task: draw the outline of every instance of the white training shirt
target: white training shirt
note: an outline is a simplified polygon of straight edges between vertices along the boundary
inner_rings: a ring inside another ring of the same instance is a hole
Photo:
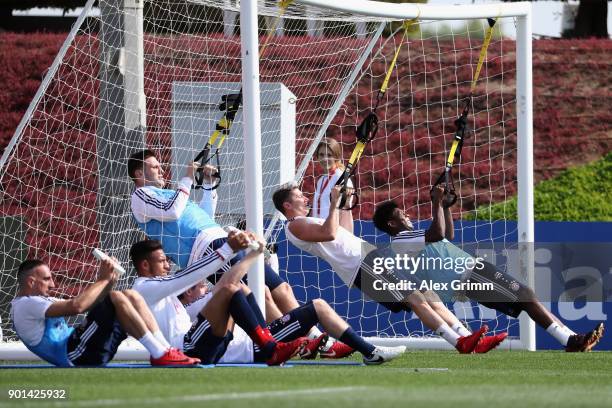
[[[289,227],[290,221],[285,224],[285,232],[287,237],[295,246],[304,251],[321,258],[328,262],[332,267],[334,271],[342,280],[350,288],[360,267],[362,255],[362,245],[365,241],[346,230],[342,226],[338,226],[335,240],[324,242],[310,242],[301,240],[291,233]],[[304,218],[310,224],[317,224],[322,225],[325,221],[324,219],[312,217],[294,217],[298,219]]]
[[[342,174],[343,174],[344,170],[337,168],[333,172],[319,178],[316,183],[311,216],[319,218],[325,219],[329,216],[330,198],[331,191]],[[352,181],[349,179],[346,187],[353,188]]]
[[[163,334],[172,346],[181,350],[183,346],[184,336],[189,330],[192,324],[188,313],[177,296],[214,273],[226,264],[233,256],[233,251],[227,243],[216,251],[195,262],[185,269],[178,271],[173,275],[162,277],[140,277],[136,279],[132,287],[142,295],[152,312]]]
[[[21,296],[11,300],[11,317],[15,330],[22,341],[28,345],[35,346],[39,344],[44,334],[46,321],[46,310],[55,302],[61,300],[56,298],[40,296]]]
[[[254,360],[254,349],[253,342],[244,330],[237,325],[234,325],[233,338],[219,362],[222,363],[252,363]],[[185,306],[188,314],[192,322],[196,321],[200,312],[210,300],[213,295],[211,291],[199,299]]]

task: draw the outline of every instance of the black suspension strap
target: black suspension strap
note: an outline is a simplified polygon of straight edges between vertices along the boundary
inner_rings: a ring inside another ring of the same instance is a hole
[[[342,174],[336,183],[337,186],[341,186],[341,196],[339,204],[339,208],[349,210],[351,210],[356,207],[359,201],[358,193],[354,192],[349,195],[347,193],[347,186],[350,179],[355,173],[357,164],[360,159],[367,144],[370,141],[376,136],[378,129],[378,119],[376,112],[381,101],[388,88],[390,79],[396,65],[399,54],[402,46],[407,37],[409,28],[418,21],[418,15],[416,18],[409,20],[403,22],[403,35],[400,43],[395,52],[394,57],[387,71],[382,85],[378,92],[375,106],[359,125],[356,130],[356,135],[357,143]],[[353,196],[353,202],[350,208],[345,208],[347,203]]]
[[[448,155],[444,169],[431,188],[432,193],[434,188],[444,182],[444,196],[442,204],[447,208],[455,204],[457,199],[452,172],[453,164],[455,159],[460,160],[461,153],[465,138],[469,137],[469,133],[466,135],[468,114],[472,106],[472,98],[480,72],[482,68],[492,36],[496,19],[488,18],[487,20],[489,27],[486,32],[483,44],[481,48],[476,70],[471,84],[470,91],[461,114],[454,122],[456,128],[451,148]]]
[[[214,190],[221,184],[221,177],[220,150],[226,138],[229,134],[233,122],[242,102],[242,90],[237,94],[223,95],[221,104],[219,106],[219,110],[226,112],[216,125],[215,130],[206,143],[202,151],[195,157],[194,162],[201,162],[197,170],[194,178],[195,180],[194,189]],[[218,180],[212,187],[208,188],[203,186],[204,178],[204,172],[203,167],[211,161],[215,157],[217,170],[212,176]],[[210,154],[212,149],[214,149],[213,155]]]
[[[195,175],[193,188],[198,189],[213,190],[219,187],[221,180],[220,151],[225,139],[230,133],[231,127],[239,109],[242,104],[243,92],[241,88],[238,94],[230,94],[222,96],[222,100],[219,106],[219,110],[225,112],[223,116],[217,123],[214,131],[199,154],[195,157],[194,162],[200,163]],[[279,0],[279,13],[272,25],[272,27],[259,51],[260,58],[268,45],[276,30],[283,15],[293,0]],[[203,187],[204,177],[204,172],[203,167],[210,162],[214,156],[216,163],[217,170],[212,176],[217,179],[216,183],[210,188]],[[210,155],[213,148],[214,152]]]

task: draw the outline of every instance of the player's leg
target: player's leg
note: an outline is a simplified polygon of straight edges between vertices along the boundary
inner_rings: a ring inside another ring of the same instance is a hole
[[[594,347],[602,337],[604,329],[603,323],[598,324],[592,331],[584,334],[577,334],[562,323],[538,300],[535,292],[512,277],[500,271],[493,265],[487,262],[483,262],[483,268],[475,268],[470,275],[470,280],[482,283],[489,283],[493,285],[494,291],[466,291],[465,293],[469,298],[477,301],[481,304],[499,311],[510,316],[517,318],[522,311],[526,312],[532,320],[554,337],[561,344],[566,347],[566,351],[588,351]]]
[[[270,324],[270,331],[275,338],[285,341],[296,338],[305,334],[315,325],[319,323],[333,336],[340,339],[336,344],[341,344],[350,351],[343,356],[351,354],[356,349],[364,355],[364,361],[368,364],[378,364],[393,359],[405,351],[405,347],[381,347],[377,348],[356,334],[333,310],[323,299],[315,299],[297,308]],[[322,347],[327,334],[323,334],[319,339],[309,342],[305,349],[308,354],[305,358],[314,358],[318,347]]]
[[[423,294],[431,308],[445,321],[448,326],[460,336],[465,337],[470,336],[472,333],[446,306],[442,301],[436,292],[429,290],[423,293]],[[499,332],[499,333],[481,338],[474,350],[475,353],[486,353],[492,350],[501,344],[507,337],[507,332]]]
[[[283,315],[282,313],[276,304],[268,287],[266,286],[264,287],[265,293],[266,319],[266,322],[269,323],[279,318]]]
[[[376,348],[374,345],[366,341],[353,330],[329,305],[324,299],[314,299],[313,303],[316,314],[319,321],[324,330],[332,336],[338,339],[342,343],[354,350],[359,351],[364,357],[370,361],[376,360],[379,356],[375,356]],[[378,353],[385,352],[384,360],[388,361],[403,353],[406,350],[404,346],[397,348],[379,348]],[[345,356],[351,354],[345,352]],[[332,357],[328,355],[326,358]]]
[[[276,341],[267,329],[264,318],[251,293],[245,294],[241,288],[245,285],[233,283],[240,280],[240,270],[246,272],[256,257],[246,257],[242,262],[235,265],[222,277],[214,288],[212,298],[203,309],[202,314],[210,323],[213,329],[212,333],[217,337],[226,336],[230,328],[231,317],[249,336],[266,357],[266,362],[271,365],[283,363],[297,353],[305,341],[304,339],[299,339],[294,342],[286,343]]]
[[[267,263],[264,270],[265,283],[271,292],[272,298],[281,313],[285,313],[298,307],[299,306],[292,289],[289,284],[282,279]]]
[[[223,355],[229,343],[233,338],[232,330],[234,322],[230,315],[228,306],[232,297],[237,289],[235,285],[227,284],[216,286],[214,290],[213,295],[200,312],[196,320],[184,338],[183,349],[187,355],[199,358],[203,364],[215,364]]]
[[[123,292],[113,291],[108,295],[114,308],[117,320],[125,332],[137,339],[147,350],[151,356],[151,361],[152,365],[190,365],[199,363],[199,360],[190,358],[184,355],[179,350],[171,348],[167,341],[161,341],[154,334],[150,327],[159,329],[153,317],[139,294],[129,291],[127,295]],[[141,313],[145,308],[148,313],[148,317],[154,321],[153,325],[150,320],[147,324]],[[140,312],[134,307],[133,302],[137,303],[141,311]]]
[[[460,353],[471,353],[488,328],[484,326],[474,333],[466,336],[460,336],[434,311],[422,293],[402,284],[402,280],[412,282],[414,288],[419,288],[420,280],[414,275],[403,276],[395,271],[385,269],[381,272],[375,273],[370,260],[374,251],[367,256],[358,272],[354,281],[354,285],[370,298],[395,313],[413,310],[426,327],[434,331],[457,349]],[[391,287],[396,288],[403,288],[390,290]]]
[[[271,294],[272,299],[266,299],[266,310],[268,313],[268,308],[275,309],[271,306],[274,305],[278,311],[272,309],[270,314],[266,314],[267,321],[269,323],[299,307],[291,286],[279,276],[277,272],[266,262],[264,271],[265,283]],[[322,333],[315,324],[306,335],[311,339],[317,339],[321,337]],[[328,339],[324,347],[325,351],[336,349],[335,353],[339,353],[340,344],[335,345],[335,339]]]
[[[241,281],[254,261],[254,256],[241,257],[241,262],[234,263],[229,270],[223,274],[213,289],[213,299],[208,303],[213,302],[212,311],[207,312],[210,314],[218,313],[222,322],[231,314],[238,324],[251,336],[257,336],[253,339],[257,345],[264,340],[269,340],[262,331],[267,327],[266,322],[257,304],[253,294]],[[281,314],[278,312],[272,312],[276,314]]]
[[[107,364],[114,356],[121,342],[127,337],[126,333],[117,320],[116,315],[116,310],[111,300],[112,292],[95,305],[88,313],[84,321],[76,327],[69,340],[67,346],[67,351],[68,357],[75,366],[95,366]]]
[[[133,289],[123,290],[122,292],[128,299],[140,317],[141,317],[147,328],[165,348],[170,348],[171,346],[161,331],[156,320],[143,297]]]
[[[213,288],[213,295],[209,301],[206,304],[200,313],[209,322],[213,334],[219,337],[224,337],[228,331],[233,331],[233,327],[234,321],[231,317],[229,309],[229,305],[232,298],[238,289],[237,285],[229,283],[220,283]]]
[[[446,306],[442,301],[436,292],[430,290],[423,292],[423,295],[432,309],[444,320],[451,329],[461,336],[467,336],[471,334],[471,333],[461,322]]]
[[[122,293],[113,291],[89,311],[84,322],[76,328],[68,343],[68,356],[75,366],[84,365],[93,366],[106,364],[113,358],[120,344],[127,336],[126,332],[138,339],[153,356],[168,354],[166,349],[159,344],[133,309],[128,299]],[[190,365],[198,362],[188,358],[182,355],[172,355],[176,365]]]
[[[148,334],[152,334],[149,328],[140,314],[132,304],[130,300],[124,293],[116,291],[112,291],[109,296],[115,309],[117,319],[121,325],[122,328],[130,335],[138,339]]]

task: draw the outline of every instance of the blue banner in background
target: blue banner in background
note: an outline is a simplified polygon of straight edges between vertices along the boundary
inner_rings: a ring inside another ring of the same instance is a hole
[[[361,292],[355,289],[349,290],[324,261],[300,251],[286,240],[283,230],[277,240],[281,274],[291,285],[298,300],[302,301],[320,297],[324,299],[342,316],[350,316],[348,322],[365,336],[391,336],[422,332],[422,324],[411,312],[407,315],[403,313],[394,314],[372,301],[363,301]],[[546,222],[535,222],[535,242],[557,243],[564,242],[587,242],[609,243],[612,230],[612,223]],[[607,322],[607,317],[612,311],[612,302],[560,302],[555,298],[542,301],[564,324],[577,333],[589,331],[600,321]],[[455,222],[455,243],[468,242],[486,242],[507,243],[511,246],[516,244],[518,233],[516,222],[504,221],[493,222],[473,221]],[[473,319],[479,319],[493,330],[508,327],[510,336],[518,336],[518,320],[501,315],[490,309],[474,304],[456,302],[447,306],[461,319],[470,323],[471,329],[477,329],[476,322],[469,322]],[[355,224],[355,234],[372,243],[388,242],[389,238],[376,230],[371,222],[360,222]],[[562,349],[561,345],[542,328],[537,327],[537,349]],[[603,340],[596,348],[602,350],[612,350],[612,342],[606,340],[609,335],[605,335]],[[608,265],[606,270],[599,271],[605,275],[610,274],[612,265]],[[535,274],[537,278],[539,263],[536,255]],[[429,223],[422,223],[416,228],[427,228]]]

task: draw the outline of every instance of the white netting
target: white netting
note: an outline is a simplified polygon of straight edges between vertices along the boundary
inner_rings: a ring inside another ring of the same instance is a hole
[[[127,266],[127,250],[139,236],[129,212],[130,183],[125,176],[126,157],[138,147],[145,146],[158,152],[172,180],[176,179],[183,163],[169,163],[175,155],[195,156],[214,127],[214,122],[201,129],[198,116],[192,116],[192,138],[177,148],[173,139],[173,86],[182,83],[238,83],[241,79],[240,41],[235,2],[145,1],[144,22],[144,91],[146,95],[146,132],[125,131],[127,116],[121,109],[125,99],[116,86],[119,70],[101,70],[101,52],[117,40],[99,33],[121,13],[110,8],[109,19],[89,18],[78,28],[49,84],[17,138],[0,172],[3,269],[1,277],[0,309],[5,337],[13,338],[8,316],[9,300],[16,294],[15,267],[28,256],[46,260],[55,273],[59,296],[74,295],[95,278],[96,266],[90,250],[98,246],[118,257]],[[429,188],[441,170],[454,132],[453,122],[461,110],[476,65],[486,22],[442,24],[422,22],[404,45],[391,84],[377,112],[381,121],[378,137],[367,147],[356,176],[362,202],[353,214],[358,222],[355,232],[372,241],[386,240],[369,223],[375,204],[388,199],[400,200],[415,220],[430,218]],[[296,97],[296,168],[311,161],[309,155],[328,116],[332,121],[325,134],[340,140],[346,159],[354,146],[354,128],[372,106],[389,63],[400,40],[399,24],[292,4],[281,23],[260,61],[261,83],[283,83]],[[460,202],[454,209],[456,219],[472,208],[505,199],[516,192],[516,150],[514,41],[494,37],[474,97],[474,113],[469,116],[474,132],[466,143],[457,177]],[[392,315],[345,288],[325,263],[293,248],[281,235],[278,241],[284,271],[301,302],[321,295],[365,335],[401,336],[426,333],[412,315]],[[458,239],[471,240],[464,234],[478,229],[478,241],[510,239],[516,227],[502,219],[481,224],[471,221],[457,231]],[[242,199],[244,188],[239,179],[225,179],[220,201],[232,200],[231,214],[243,214]],[[279,9],[271,2],[261,5],[261,42],[265,38]],[[229,148],[221,157],[225,172],[242,167],[242,154]],[[303,171],[303,190],[310,193],[321,170],[311,163]],[[274,123],[262,123],[264,148],[279,141],[272,140]],[[488,316],[469,306],[458,317],[489,320]],[[113,61],[136,59],[136,55],[103,54]],[[272,183],[273,174],[264,174],[264,185]],[[339,94],[345,87],[350,91],[344,100]],[[233,132],[228,138],[241,138],[240,132]],[[380,24],[385,24],[383,35],[378,38]],[[234,126],[241,128],[241,113]],[[514,29],[510,19],[503,27]],[[126,105],[129,114],[137,109]],[[228,87],[227,92],[236,92],[236,87]],[[271,237],[276,238],[280,223]],[[358,76],[353,85],[351,75]]]

